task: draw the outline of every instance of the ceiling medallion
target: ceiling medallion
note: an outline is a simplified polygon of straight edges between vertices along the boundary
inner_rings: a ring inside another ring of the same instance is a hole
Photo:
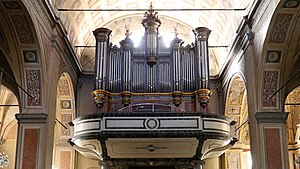
[[[286,0],[285,7],[290,8],[296,8],[299,4],[300,3],[296,0],[288,0],[287,2]]]

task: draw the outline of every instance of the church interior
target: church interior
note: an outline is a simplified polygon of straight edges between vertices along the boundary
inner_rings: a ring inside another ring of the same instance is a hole
[[[300,5],[300,0],[138,0],[0,0],[0,168],[15,169],[264,169],[300,169]]]

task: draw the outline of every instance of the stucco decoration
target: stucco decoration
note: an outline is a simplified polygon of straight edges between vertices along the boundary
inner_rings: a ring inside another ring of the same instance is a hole
[[[270,97],[276,92],[278,85],[279,71],[275,70],[266,70],[264,73],[263,87],[263,91],[262,96],[263,94],[263,99],[262,104],[263,108],[276,108],[278,103],[277,102],[278,97],[279,96],[275,95],[271,98]]]
[[[28,20],[26,17],[26,15],[20,15],[14,14],[16,15],[11,15],[11,19],[15,29],[16,30],[19,41],[22,44],[33,44],[34,42],[34,38],[32,34],[32,32],[29,25]]]
[[[286,35],[287,32],[291,21],[293,16],[293,14],[281,13],[279,13],[276,22],[272,31],[269,42],[272,43],[284,43]]]
[[[64,96],[68,96],[70,95],[70,91],[68,79],[67,78],[63,78],[62,76],[62,78],[59,82],[59,93],[61,96],[66,95]]]
[[[226,155],[226,167],[225,165],[226,169],[240,169],[240,152],[234,151],[227,151],[225,157]]]
[[[25,70],[26,81],[27,87],[27,92],[33,97],[27,96],[27,106],[41,106],[41,83],[40,78],[41,80],[40,74],[40,70],[36,69],[27,69],[29,70]]]

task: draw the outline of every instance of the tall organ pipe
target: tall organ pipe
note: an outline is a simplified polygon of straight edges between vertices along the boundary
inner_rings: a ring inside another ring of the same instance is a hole
[[[96,39],[96,48],[95,61],[95,65],[94,82],[95,80],[94,87],[95,89],[93,93],[94,102],[98,108],[102,108],[103,104],[105,103],[107,92],[105,91],[106,89],[106,81],[107,77],[106,73],[107,67],[107,60],[109,53],[109,37],[112,31],[106,28],[99,28],[92,32],[93,33]]]
[[[193,31],[195,35],[195,49],[196,57],[198,65],[198,81],[200,89],[196,92],[198,95],[198,100],[201,106],[204,108],[207,104],[209,100],[211,93],[209,89],[210,88],[209,83],[210,83],[209,76],[209,63],[208,44],[208,38],[210,34],[211,30],[205,27],[199,27],[193,30]]]
[[[145,28],[145,47],[146,51],[145,51],[147,63],[148,64],[151,66],[152,66],[157,63],[156,62],[158,53],[158,29],[161,24],[161,21],[158,19],[157,12],[154,13],[154,10],[151,3],[149,10],[146,12],[145,13],[145,17],[142,21],[142,24]]]
[[[177,37],[175,37],[171,43],[172,52],[173,76],[173,90],[176,91],[180,91],[181,89],[181,78],[182,80],[181,73],[181,68],[180,51],[180,47],[182,44],[183,43],[182,40]]]
[[[132,51],[134,44],[133,46],[133,41],[129,38],[128,34],[127,34],[125,39],[120,42],[121,47],[122,47],[124,52],[123,53],[123,79],[124,83],[123,90],[126,91],[131,91],[131,66],[132,58],[131,60],[132,55]]]
[[[106,64],[109,52],[108,47],[109,49],[109,37],[112,31],[106,28],[99,28],[94,31],[93,32],[94,35],[96,39],[96,46],[95,65],[95,90],[100,89],[105,90],[106,85],[105,87],[106,71]]]

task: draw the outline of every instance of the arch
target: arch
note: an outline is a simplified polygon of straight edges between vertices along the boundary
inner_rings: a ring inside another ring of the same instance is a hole
[[[267,28],[266,36],[264,39],[261,56],[258,63],[260,63],[259,67],[261,67],[260,74],[259,84],[261,92],[259,106],[259,111],[282,111],[284,108],[285,97],[291,89],[290,85],[293,83],[286,84],[288,85],[281,90],[277,91],[280,88],[293,76],[295,72],[299,70],[296,63],[299,63],[298,57],[300,48],[298,44],[300,37],[299,29],[300,27],[299,6],[299,2],[292,3],[288,0],[281,0],[276,4],[276,8],[272,14],[270,21]]]
[[[225,154],[225,168],[228,169],[236,167],[243,169],[250,168],[251,161],[249,161],[250,151],[250,135],[248,121],[248,108],[247,95],[246,86],[244,82],[239,73],[235,73],[232,77],[227,91],[226,98],[225,111],[224,115],[228,117],[237,122],[236,125],[236,129],[238,142],[228,151]]]
[[[55,121],[56,119],[54,134],[54,140],[53,152],[54,150],[53,157],[53,168],[57,167],[63,169],[74,168],[75,151],[67,142],[71,135],[70,130],[69,122],[70,122],[76,117],[75,112],[75,101],[74,96],[73,85],[69,74],[65,72],[60,75],[57,87],[57,99],[56,112]]]
[[[15,118],[15,113],[16,115],[19,111],[18,100],[15,94],[8,88],[0,83],[0,136],[0,150],[1,154],[0,156],[6,158],[3,154],[7,155],[7,157],[9,161],[7,168],[11,169],[15,168],[15,163],[17,140],[17,122]]]
[[[300,122],[299,118],[300,114],[300,86],[299,86],[295,88],[287,95],[285,102],[285,111],[289,113],[289,115],[287,121],[287,134],[289,159],[290,165],[291,168],[295,168],[299,167],[299,160],[300,150],[299,152],[300,144],[299,146],[300,140]]]
[[[5,56],[7,62],[6,67],[10,68],[5,70],[12,69],[9,72],[13,78],[10,80],[14,81],[29,93],[33,98],[29,97],[23,90],[19,90],[18,87],[14,87],[13,91],[17,93],[16,95],[19,101],[20,107],[20,111],[24,111],[24,108],[41,108],[43,105],[43,91],[44,77],[47,71],[43,71],[44,65],[45,64],[43,56],[44,56],[43,48],[39,48],[42,45],[38,33],[39,25],[35,19],[36,15],[32,13],[32,10],[28,10],[29,6],[26,1],[17,0],[13,1],[9,1],[1,2],[0,7],[0,19],[1,23],[0,32],[0,47],[1,55]],[[33,81],[36,85],[30,87],[28,81]],[[34,76],[37,78],[32,78]],[[14,83],[10,83],[15,85]]]

